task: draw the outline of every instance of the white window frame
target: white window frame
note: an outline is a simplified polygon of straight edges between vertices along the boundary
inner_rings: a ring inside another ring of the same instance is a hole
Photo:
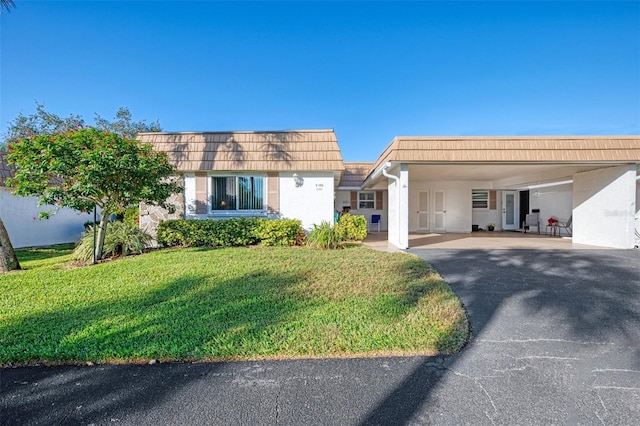
[[[472,207],[473,211],[488,211],[489,209],[489,205],[490,191],[488,190],[472,190]],[[474,206],[474,202],[477,201],[483,201],[484,199],[485,203],[486,203],[484,207],[478,207]],[[478,200],[477,200],[473,197],[477,194],[483,194],[486,196],[482,198]]]
[[[267,216],[267,177],[265,174],[245,173],[239,173],[235,174],[209,174],[207,181],[207,195],[208,215],[218,217],[228,217],[247,216],[251,217],[260,216]],[[236,198],[239,191],[238,186],[238,178],[242,177],[255,178],[262,178],[262,195],[263,209],[237,209],[238,198],[236,201],[236,209],[224,210],[214,210],[212,201],[213,193],[213,178],[234,178],[236,187]]]
[[[357,210],[375,210],[376,206],[376,192],[374,191],[359,191],[358,193],[357,206]],[[363,195],[365,194],[369,195],[370,194],[372,195],[372,199],[368,199],[364,200],[361,199],[361,195]],[[361,202],[367,203],[371,203],[371,207],[361,207]]]

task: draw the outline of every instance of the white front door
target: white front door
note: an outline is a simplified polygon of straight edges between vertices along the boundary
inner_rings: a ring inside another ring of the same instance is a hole
[[[445,191],[441,190],[433,190],[434,198],[434,232],[446,232],[446,224],[445,222],[446,214]]]
[[[518,191],[502,191],[502,230],[514,230],[518,229]]]
[[[418,202],[417,221],[418,225],[417,226],[418,230],[425,231],[429,231],[430,227],[429,218],[429,191],[418,191]]]

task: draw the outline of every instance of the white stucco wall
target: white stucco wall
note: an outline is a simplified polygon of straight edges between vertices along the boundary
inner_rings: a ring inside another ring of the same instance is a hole
[[[409,249],[409,225],[408,221],[409,209],[409,170],[407,164],[401,164],[398,171],[399,181],[399,205],[400,209],[399,213],[400,217],[399,228],[399,240],[397,246],[402,249]]]
[[[281,172],[279,189],[280,207],[281,217],[301,220],[303,228],[308,231],[312,230],[314,224],[320,224],[323,220],[333,223],[334,217],[334,177],[332,172],[297,172],[298,177],[304,179],[303,186],[296,187],[292,172]]]
[[[79,240],[84,229],[84,223],[93,219],[93,214],[85,214],[66,208],[57,209],[57,213],[51,215],[50,219],[42,220],[38,219],[40,211],[56,211],[54,206],[37,206],[38,198],[30,197],[23,197],[13,196],[7,189],[0,189],[0,214],[9,234],[12,244],[15,248],[50,245],[75,242]]]
[[[445,221],[445,231],[452,233],[469,233],[472,229],[472,224],[477,224],[486,229],[486,225],[491,222],[496,223],[500,230],[500,210],[491,210],[483,212],[475,217],[480,223],[474,222],[474,213],[472,207],[472,189],[485,189],[493,187],[491,182],[462,181],[411,181],[409,188],[409,232],[418,232],[418,215],[417,217],[419,190],[429,190],[429,203],[431,211],[429,217],[432,231],[434,227],[433,206],[433,193],[436,189],[445,191],[445,204],[446,208]]]
[[[495,230],[502,230],[502,215],[501,211],[502,207],[502,196],[500,191],[496,191],[496,209],[490,209],[484,210],[478,209],[474,209],[471,202],[472,214],[472,225],[477,225],[484,230],[487,230],[489,222],[495,224]],[[468,197],[472,197],[472,192],[476,190],[495,191],[495,190],[479,187],[475,184],[474,184]]]
[[[195,173],[184,173],[184,197],[185,209],[184,214],[185,218],[189,219],[196,218],[200,215],[195,215],[196,189]]]
[[[530,209],[540,209],[540,220],[543,232],[549,218],[553,217],[562,222],[566,222],[572,215],[573,203],[573,188],[572,184],[565,184],[556,186],[546,187],[530,190]]]
[[[398,183],[393,179],[387,178],[388,188],[388,213],[387,217],[388,223],[388,241],[394,245],[399,246],[400,234],[400,219],[399,202],[400,196]]]
[[[575,174],[573,180],[573,242],[615,248],[632,248],[634,244],[634,218],[636,211],[636,200],[637,196],[636,181],[636,165],[612,167]]]
[[[391,177],[387,177],[387,199],[388,213],[387,217],[388,223],[388,242],[401,249],[406,249],[409,247],[408,238],[409,230],[408,217],[409,195],[409,176],[408,165],[403,164],[388,168],[387,172]]]
[[[636,213],[640,213],[640,179],[639,181],[636,177]]]
[[[492,210],[472,210],[472,225],[478,225],[481,229],[487,230],[488,223],[492,223],[496,224],[496,230],[502,230],[501,223],[501,200],[502,199],[498,198],[497,203],[497,208]]]
[[[640,248],[640,180],[636,179],[636,203],[635,226],[635,247]]]
[[[387,172],[398,179],[387,177],[388,199],[388,242],[401,249],[406,249],[410,246],[408,237],[409,231],[408,211],[409,207],[409,176],[408,165],[402,164],[390,168]]]
[[[307,231],[311,231],[314,224],[319,224],[324,220],[333,223],[334,215],[334,177],[332,172],[297,172],[298,177],[303,178],[303,186],[296,187],[292,172],[282,172],[279,176],[279,215],[269,215],[268,217],[279,217],[301,220],[303,228]],[[184,182],[185,219],[222,219],[239,216],[250,215],[250,213],[234,212],[215,214],[210,213],[195,214],[196,186],[196,178],[194,173],[185,173]],[[265,199],[269,198],[265,185]],[[264,173],[255,173],[256,176],[267,175]],[[208,194],[211,188],[207,188]],[[209,185],[209,178],[206,183]],[[266,213],[262,217],[267,217]]]
[[[350,192],[352,191],[346,190],[336,190],[335,197],[334,205],[334,209],[338,211],[342,211],[344,207],[348,206],[352,207],[350,200]]]
[[[361,215],[365,217],[368,224],[371,222],[371,216],[375,214],[381,215],[381,220],[380,231],[388,231],[388,195],[387,191],[382,191],[383,195],[383,208],[379,210],[377,209],[362,209],[352,208],[358,206],[352,206],[351,205],[350,190],[337,190],[335,198],[335,210],[342,211],[345,206],[351,206],[351,207],[350,213],[354,215]]]

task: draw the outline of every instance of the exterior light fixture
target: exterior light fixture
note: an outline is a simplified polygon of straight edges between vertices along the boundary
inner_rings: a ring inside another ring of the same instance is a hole
[[[303,186],[305,180],[296,173],[294,173],[293,176],[294,182],[296,187],[300,187]]]

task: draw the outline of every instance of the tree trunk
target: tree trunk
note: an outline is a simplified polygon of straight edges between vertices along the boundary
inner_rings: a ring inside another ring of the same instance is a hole
[[[100,261],[102,255],[106,232],[107,232],[107,225],[109,218],[110,213],[105,210],[101,211],[101,216],[98,228],[98,232],[97,237],[95,258]]]
[[[20,265],[12,245],[7,231],[5,227],[1,217],[0,218],[0,273],[8,272],[8,271],[21,269]]]

